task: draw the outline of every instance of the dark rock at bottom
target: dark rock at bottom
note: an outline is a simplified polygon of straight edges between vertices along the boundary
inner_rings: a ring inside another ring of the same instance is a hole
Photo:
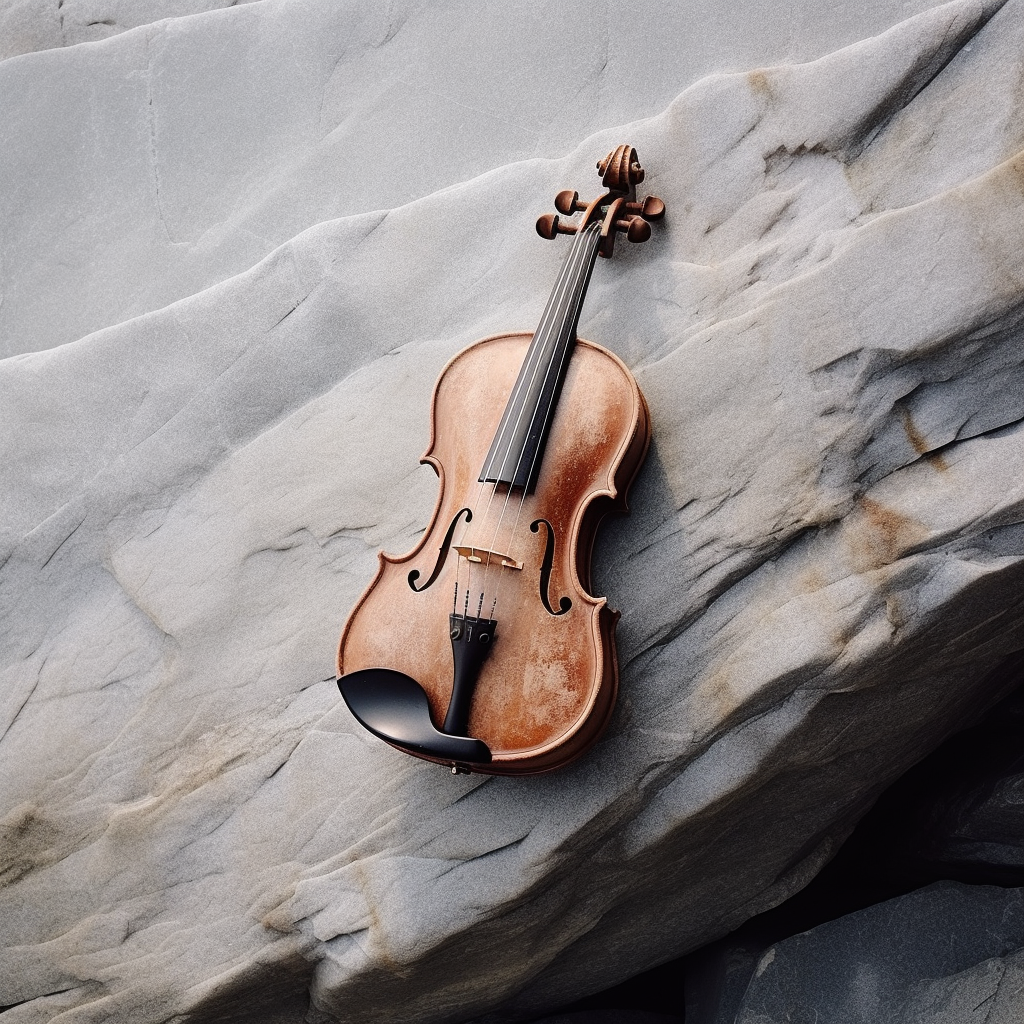
[[[1024,932],[1020,929],[1024,892],[1024,686],[1024,653],[1005,661],[996,690],[1018,687],[974,725],[952,737],[886,791],[833,860],[807,888],[778,907],[751,920],[730,936],[542,1019],[546,1024],[655,1024],[684,1020],[689,1024],[885,1024],[1020,1024],[1024,1019]]]
[[[639,1010],[621,1009],[608,1009],[606,1010],[584,1010],[557,1014],[539,1019],[533,1024],[679,1024],[681,1017]]]
[[[1017,1024],[1024,1019],[1024,890],[941,882],[921,890],[851,914],[770,946],[760,957],[736,1014],[714,1018],[723,1024],[734,1019],[737,1024],[953,1024],[973,1022]]]

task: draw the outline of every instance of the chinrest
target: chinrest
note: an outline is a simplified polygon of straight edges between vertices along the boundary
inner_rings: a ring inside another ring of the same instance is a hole
[[[472,737],[447,734],[436,729],[432,723],[427,695],[418,682],[402,672],[383,668],[369,668],[343,675],[337,680],[340,691],[351,712],[364,727],[388,743],[416,754],[451,762],[486,763],[491,762],[491,751],[485,743]]]

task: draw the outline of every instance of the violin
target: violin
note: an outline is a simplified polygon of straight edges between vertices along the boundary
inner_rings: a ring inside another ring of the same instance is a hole
[[[570,245],[536,332],[503,334],[477,342],[453,357],[442,371],[433,391],[430,444],[421,461],[436,470],[440,488],[431,521],[416,548],[400,558],[380,552],[378,572],[345,621],[337,653],[338,686],[351,713],[374,735],[409,754],[451,767],[452,772],[520,775],[551,771],[580,756],[600,735],[611,716],[619,682],[614,633],[619,614],[589,592],[591,553],[598,525],[610,510],[626,510],[626,494],[647,453],[651,423],[646,402],[628,368],[612,352],[575,336],[581,310],[597,256],[610,258],[619,232],[634,244],[646,241],[666,208],[658,197],[636,198],[644,173],[634,149],[623,144],[598,163],[604,194],[586,204],[575,191],[561,191],[554,201],[558,214],[541,215],[536,226],[541,237],[572,236]]]

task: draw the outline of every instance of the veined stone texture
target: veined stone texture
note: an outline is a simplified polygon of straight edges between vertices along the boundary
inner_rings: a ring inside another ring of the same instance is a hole
[[[261,0],[2,61],[0,461],[1,777],[0,1000],[6,1024],[303,1019],[346,1022],[503,1020],[536,1016],[710,940],[786,897],[811,878],[880,789],[996,696],[978,684],[990,667],[1024,643],[1024,1],[956,0],[819,59],[700,79],[668,62],[689,16],[700,53],[700,19],[686,8],[667,24],[609,7],[589,20],[580,7],[520,9],[514,36],[494,5],[470,28],[465,8],[387,8]],[[651,406],[655,443],[632,498],[633,514],[604,529],[595,557],[595,588],[620,609],[621,701],[606,737],[579,763],[540,779],[459,778],[388,748],[353,723],[329,674],[340,625],[385,550],[408,551],[430,515],[436,483],[416,461],[427,443],[430,388],[445,360],[477,337],[535,324],[565,247],[537,239],[532,222],[561,188],[593,189],[595,160],[622,141],[635,145],[670,213],[651,241],[597,267],[580,329],[632,366]],[[875,30],[921,8],[875,6]],[[506,82],[520,83],[511,125],[498,101]],[[761,15],[729,7],[750,40]],[[481,100],[471,88],[486,76],[498,84]],[[27,50],[76,40],[41,36]]]

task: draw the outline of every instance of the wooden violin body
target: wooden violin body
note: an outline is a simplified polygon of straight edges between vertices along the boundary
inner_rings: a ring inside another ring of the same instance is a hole
[[[519,543],[513,553],[508,550],[513,518],[497,525],[505,494],[468,524],[465,546],[513,554],[523,569],[491,565],[491,576],[503,573],[500,598],[503,608],[489,657],[484,661],[473,694],[467,732],[488,745],[492,760],[472,770],[494,774],[523,774],[551,770],[579,755],[601,734],[614,705],[617,687],[614,628],[619,615],[589,593],[590,554],[599,519],[616,507],[625,511],[625,495],[644,458],[649,440],[649,417],[645,401],[628,369],[618,358],[598,346],[580,340],[570,361],[535,490],[526,496],[515,533]],[[442,723],[453,693],[453,659],[449,622],[458,560],[449,557],[432,586],[418,593],[408,585],[409,570],[418,567],[425,579],[457,511],[471,505],[479,486],[477,477],[533,335],[511,334],[484,340],[455,356],[440,375],[433,397],[431,445],[423,459],[438,471],[440,491],[432,520],[418,547],[400,559],[381,554],[378,575],[350,614],[339,645],[338,674],[385,664],[414,678],[427,693],[433,721]],[[539,596],[539,569],[543,566],[548,530],[527,528],[540,517],[551,523],[556,543],[547,591],[553,609],[565,595],[572,602],[565,614],[551,614]],[[420,754],[448,765],[452,760]]]
[[[461,771],[518,776],[552,770],[579,756],[600,734],[612,713],[618,684],[614,631],[618,614],[589,592],[591,551],[599,521],[614,508],[625,510],[626,493],[647,452],[650,428],[648,408],[628,368],[609,351],[576,338],[576,326],[597,256],[611,257],[617,231],[633,242],[645,242],[665,207],[655,196],[638,203],[634,186],[645,176],[632,147],[620,146],[597,165],[607,192],[588,204],[567,190],[556,197],[555,206],[565,217],[584,214],[577,224],[546,214],[536,224],[542,237],[574,236],[536,332],[487,338],[455,356],[443,370],[433,393],[431,442],[423,460],[436,470],[440,483],[437,505],[421,542],[405,557],[380,555],[377,575],[347,618],[340,640],[337,665],[339,689],[356,719],[377,736],[401,750]]]

